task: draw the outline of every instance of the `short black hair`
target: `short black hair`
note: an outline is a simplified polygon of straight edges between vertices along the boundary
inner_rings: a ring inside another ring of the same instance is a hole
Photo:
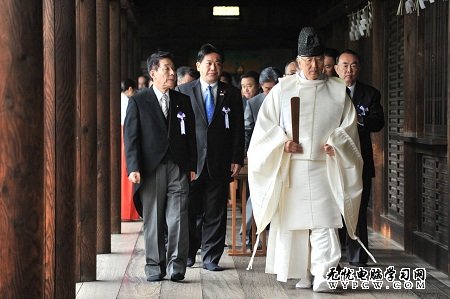
[[[332,57],[336,61],[339,55],[339,51],[337,49],[333,48],[325,48],[324,52],[324,56]]]
[[[186,74],[190,72],[191,68],[188,66],[181,66],[179,67],[178,67],[176,71],[177,73],[177,77],[180,78],[184,77]]]
[[[258,84],[259,80],[259,74],[255,71],[247,71],[247,72],[242,75],[241,75],[240,79],[242,80],[244,78],[253,78],[256,84]]]
[[[189,71],[189,75],[195,79],[198,79],[200,76],[200,72],[192,68]]]
[[[136,82],[129,78],[127,78],[121,81],[121,91],[124,92],[130,88],[136,89]]]
[[[222,76],[225,77],[227,79],[227,83],[230,84],[232,84],[232,78],[231,74],[225,71],[223,71],[220,76],[221,78]]]
[[[140,79],[138,78],[143,77],[147,83],[149,79],[148,76],[144,75],[145,74],[140,74],[140,76],[139,74],[137,78]]]
[[[188,66],[181,66],[177,68],[177,79],[179,82],[180,78],[183,78],[187,73],[190,77],[194,78],[194,80],[199,78],[200,77],[200,73],[196,70]]]
[[[157,70],[159,66],[160,60],[167,58],[172,60],[173,61],[174,61],[174,57],[173,56],[170,52],[162,51],[158,50],[158,51],[150,55],[148,59],[147,60],[147,68],[149,73],[152,70]]]
[[[350,49],[345,49],[345,50],[341,52],[338,56],[336,60],[336,63],[340,62],[339,61],[340,56],[344,54],[348,54],[352,55],[356,57],[359,63],[361,61],[359,55],[354,51]]]
[[[220,57],[222,64],[224,60],[224,56],[223,52],[211,44],[207,43],[207,44],[202,45],[197,55],[197,62],[202,62],[202,61],[206,55],[213,53],[217,53]]]

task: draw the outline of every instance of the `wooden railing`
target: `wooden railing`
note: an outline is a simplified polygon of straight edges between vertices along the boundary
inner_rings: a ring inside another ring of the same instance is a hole
[[[247,192],[248,188],[247,179],[247,165],[245,164],[242,168],[239,175],[234,178],[230,185],[230,195],[232,216],[231,223],[231,246],[228,251],[229,256],[235,256],[239,255],[244,256],[250,256],[252,253],[253,247],[256,242],[256,225],[254,219],[252,221],[251,240],[252,248],[247,248],[246,245],[247,235],[246,214]],[[256,256],[265,256],[266,252],[267,240],[266,231],[263,232],[260,238],[260,245],[256,252]],[[238,213],[237,196],[240,189],[241,211],[241,225],[239,225],[237,219]],[[237,236],[242,226],[241,245],[238,245]]]

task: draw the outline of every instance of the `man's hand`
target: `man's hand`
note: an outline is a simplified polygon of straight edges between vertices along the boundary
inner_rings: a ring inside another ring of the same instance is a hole
[[[330,145],[328,144],[324,144],[324,149],[325,153],[331,157],[333,157],[335,154],[334,148]]]
[[[241,167],[241,165],[233,163],[231,165],[231,177],[234,177],[238,175],[240,171]]]
[[[129,177],[129,179],[132,183],[139,184],[140,182],[140,173],[139,171],[135,171],[130,173],[128,179]]]
[[[303,153],[303,149],[301,145],[291,140],[290,140],[286,142],[284,146],[284,151],[288,153],[298,153],[302,154]]]
[[[194,181],[196,178],[196,172],[194,171],[190,171],[190,181]]]

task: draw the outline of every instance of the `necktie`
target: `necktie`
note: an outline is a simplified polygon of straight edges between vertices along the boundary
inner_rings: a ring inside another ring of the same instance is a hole
[[[350,96],[348,97],[352,98],[351,95],[351,91],[347,86],[346,88],[346,93]]]
[[[165,117],[167,118],[169,108],[168,101],[168,96],[165,92],[161,98],[161,104],[162,112],[163,112]]]
[[[209,85],[207,91],[206,89],[205,102],[205,107],[208,124],[210,124],[214,113],[214,98],[212,92],[212,87],[210,86]]]

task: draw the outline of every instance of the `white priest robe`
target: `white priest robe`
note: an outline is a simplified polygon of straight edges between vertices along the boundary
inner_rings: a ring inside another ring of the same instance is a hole
[[[266,97],[260,109],[248,151],[248,175],[249,185],[252,195],[253,211],[258,234],[264,230],[267,225],[271,222],[266,263],[266,272],[277,274],[277,280],[285,281],[289,278],[306,278],[310,266],[309,229],[342,227],[341,214],[343,215],[350,237],[356,239],[354,233],[357,221],[362,189],[362,164],[356,120],[356,113],[350,98],[346,94],[346,87],[339,78],[323,78],[323,80],[307,80],[297,74],[289,77],[282,78]],[[303,146],[303,154],[292,154],[284,152],[285,141],[292,140],[291,104],[289,100],[293,97],[300,97],[299,143]],[[334,146],[335,156],[331,157],[325,154],[323,147],[326,143]]]

